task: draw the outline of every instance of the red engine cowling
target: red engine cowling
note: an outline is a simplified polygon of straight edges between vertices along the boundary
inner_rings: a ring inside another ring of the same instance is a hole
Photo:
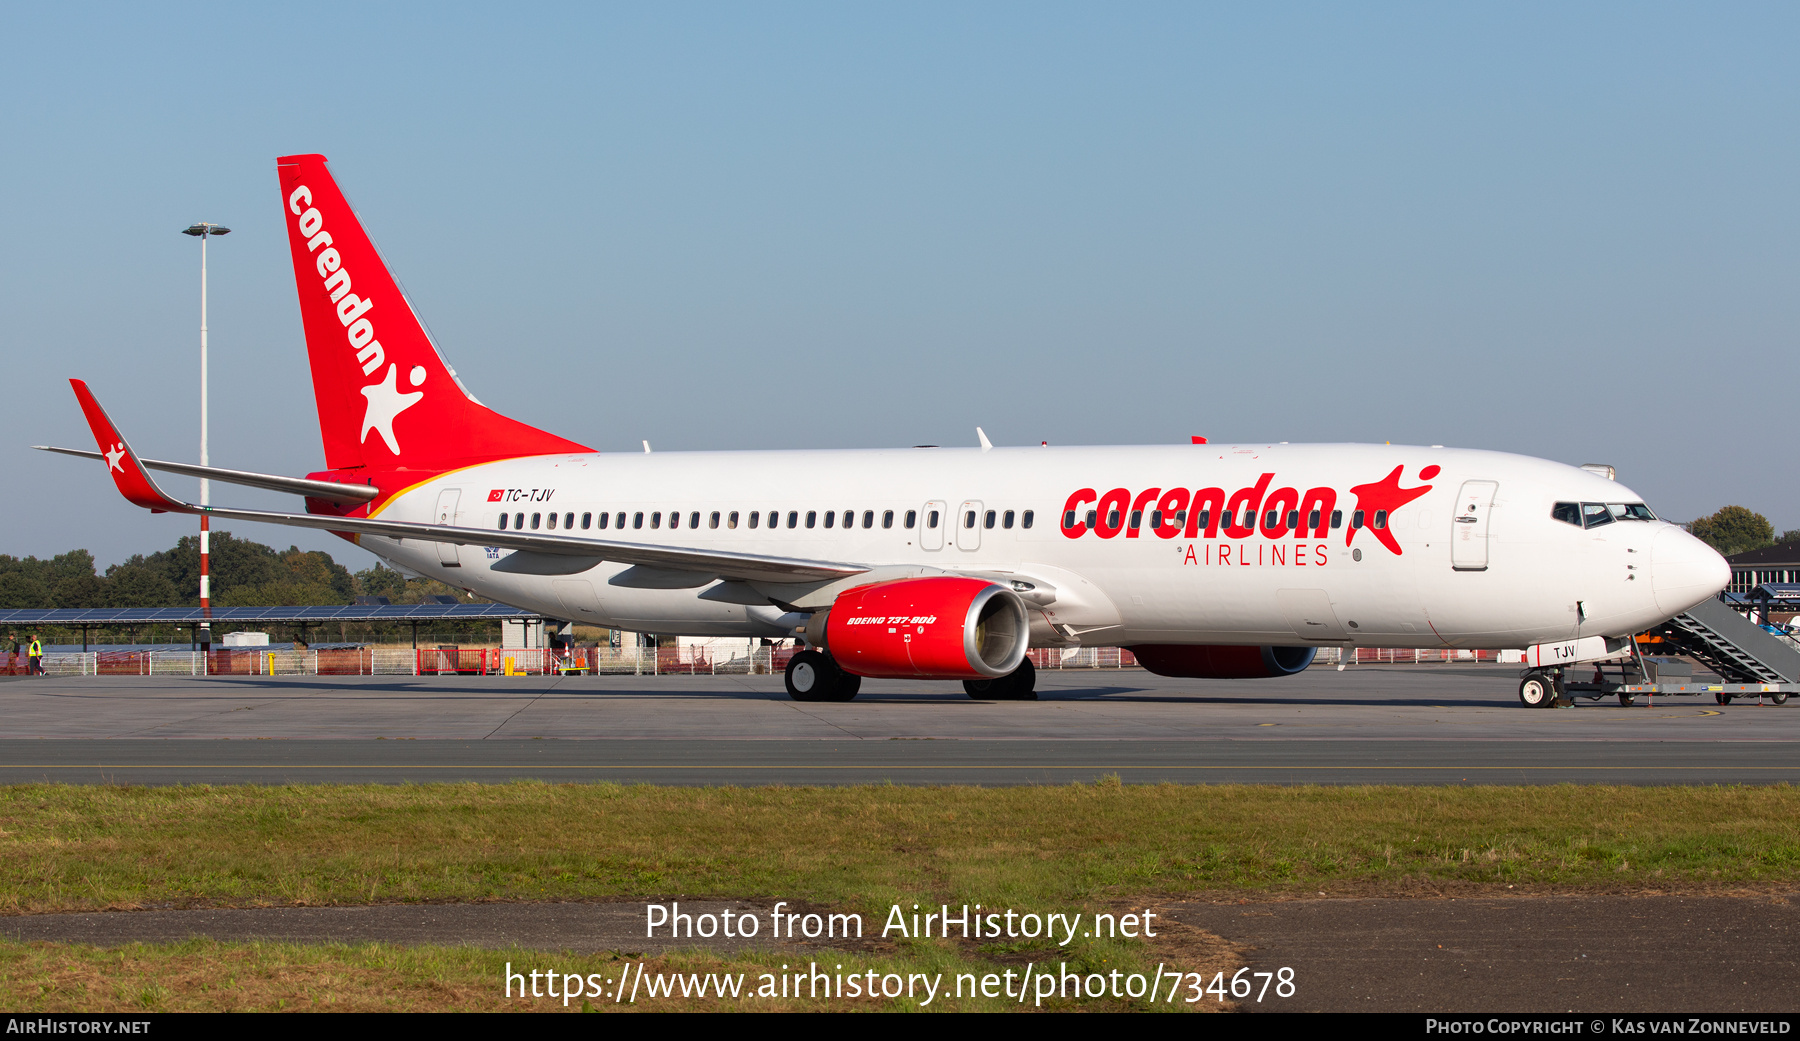
[[[824,645],[840,667],[856,675],[875,678],[989,679],[1008,675],[1020,666],[1028,647],[1028,618],[1022,600],[1008,588],[985,580],[946,575],[884,582],[851,589],[838,596],[823,621]]]
[[[1187,678],[1263,678],[1292,675],[1301,672],[1311,664],[1317,648],[1306,647],[1162,645],[1137,645],[1129,648],[1147,670],[1158,675]]]

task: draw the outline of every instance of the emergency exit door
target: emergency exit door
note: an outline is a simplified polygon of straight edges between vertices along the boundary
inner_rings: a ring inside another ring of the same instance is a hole
[[[1462,485],[1453,515],[1451,536],[1453,569],[1459,571],[1485,571],[1489,563],[1490,516],[1498,482],[1472,479]]]

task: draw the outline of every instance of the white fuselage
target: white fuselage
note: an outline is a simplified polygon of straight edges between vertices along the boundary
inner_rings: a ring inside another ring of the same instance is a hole
[[[1658,623],[1715,593],[1730,575],[1721,557],[1676,526],[1657,520],[1620,520],[1587,528],[1552,516],[1556,503],[1637,503],[1640,498],[1620,484],[1573,466],[1496,452],[1386,445],[1137,446],[557,455],[510,460],[455,470],[394,495],[375,516],[489,529],[526,525],[594,539],[856,564],[882,570],[918,569],[1019,576],[1053,591],[1049,603],[1033,604],[1033,643],[1124,645],[1155,643],[1511,648],[1578,637],[1625,635]],[[650,588],[610,561],[570,575],[494,571],[513,551],[364,536],[361,545],[407,570],[550,616],[637,631],[705,636],[785,636],[802,617],[761,599],[767,587],[731,592],[710,576],[689,579],[684,588]],[[1167,516],[1160,532],[1151,526],[1160,493],[1254,489],[1266,474],[1254,532],[1238,534]],[[1332,490],[1322,535],[1298,502],[1267,500],[1282,490]],[[1106,538],[1086,524],[1115,488],[1129,496],[1118,529]],[[1379,518],[1397,553],[1374,530],[1382,498],[1370,490],[1398,468],[1392,487],[1412,497]],[[1081,534],[1071,538],[1063,523],[1072,508]],[[1287,528],[1297,512],[1304,537]]]

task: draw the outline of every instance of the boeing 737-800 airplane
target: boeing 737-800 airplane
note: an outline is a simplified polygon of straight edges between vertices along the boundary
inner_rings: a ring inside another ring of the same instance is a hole
[[[963,680],[978,697],[1033,697],[1028,646],[1128,646],[1152,672],[1185,677],[1273,676],[1305,669],[1319,646],[1502,648],[1555,645],[1565,662],[1596,657],[1715,594],[1730,578],[1725,560],[1602,472],[1490,451],[1390,445],[1222,445],[1002,448],[869,450],[606,454],[497,414],[478,402],[444,361],[318,154],[277,161],[327,467],[302,479],[160,462],[156,469],[303,495],[305,514],[201,507],[165,495],[82,382],[71,381],[118,489],[148,509],[328,529],[397,565],[496,600],[584,623],[668,634],[801,638],[809,648],[792,658],[786,687],[797,700],[848,700],[865,676]],[[1521,686],[1526,704],[1548,703],[1553,687],[1540,675]]]

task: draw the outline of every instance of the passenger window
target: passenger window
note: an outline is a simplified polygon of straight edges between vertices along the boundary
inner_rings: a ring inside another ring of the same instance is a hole
[[[555,530],[557,527],[558,516],[554,513],[548,514],[547,525],[548,530]]]
[[[912,510],[908,510],[905,515],[904,522],[904,529],[911,530],[915,527],[916,521],[916,511]]]
[[[964,521],[964,528],[971,529],[975,527],[976,515],[976,511],[966,511]]]
[[[1150,526],[1152,530],[1159,529],[1162,525],[1162,511],[1158,510],[1153,510],[1150,519]]]
[[[539,529],[541,520],[541,514],[537,513],[533,513],[531,517],[531,529],[535,530]]]
[[[1352,514],[1351,526],[1353,530],[1363,528],[1364,524],[1364,511],[1358,510]]]
[[[1277,526],[1278,516],[1278,511],[1269,510],[1264,519],[1263,527],[1272,529]]]
[[[750,528],[754,529],[758,527],[759,519],[759,511],[750,511],[748,519],[748,523]]]
[[[1289,511],[1287,519],[1287,527],[1290,529],[1297,529],[1299,526],[1299,515],[1298,511]]]
[[[1107,526],[1112,529],[1118,529],[1121,525],[1121,513],[1117,510],[1110,510],[1107,519]]]
[[[1012,529],[1015,518],[1015,511],[1009,510],[1004,513],[1002,520],[1002,527],[1005,529]]]
[[[651,515],[651,525],[652,529],[656,529],[660,527],[662,515],[661,511],[654,511]]]
[[[1377,510],[1374,515],[1373,522],[1373,528],[1378,529],[1385,529],[1387,525],[1387,510]]]
[[[984,529],[992,529],[996,526],[997,513],[993,510],[989,510],[984,514]]]
[[[1613,522],[1613,516],[1604,504],[1596,503],[1582,503],[1582,509],[1585,527],[1591,529]]]
[[[787,518],[787,525],[789,529],[798,528],[798,511],[789,511]]]
[[[514,528],[517,530],[523,530],[525,527],[525,515],[522,511],[514,515]]]
[[[709,518],[708,529],[716,529],[720,526],[721,514],[719,511],[711,511]]]
[[[593,514],[590,512],[584,512],[582,516],[581,528],[584,530],[589,530],[592,524]]]
[[[503,513],[499,515],[499,530],[507,530],[509,517]]]
[[[934,530],[938,527],[939,521],[939,511],[933,510],[928,512],[928,520],[927,527]]]
[[[1578,527],[1582,527],[1581,510],[1579,503],[1569,502],[1558,502],[1553,505],[1552,513],[1553,519]]]
[[[610,514],[606,512],[601,512],[598,516],[598,526],[601,530],[609,528]]]
[[[1085,521],[1087,529],[1091,531],[1096,528],[1097,511],[1093,510],[1086,511]]]
[[[815,527],[816,519],[816,511],[808,511],[806,515],[806,527],[810,529]]]
[[[871,530],[874,526],[874,511],[870,510],[865,510],[863,516],[862,528]],[[891,510],[889,513],[889,520],[891,525]]]
[[[1186,510],[1177,510],[1172,521],[1174,526],[1184,526],[1186,522]]]
[[[826,528],[831,528],[835,526],[836,515],[834,511],[826,511],[824,519],[824,524]],[[809,516],[809,527],[811,526]]]
[[[1072,530],[1076,525],[1076,512],[1072,510],[1064,512],[1063,523],[1064,530]]]
[[[1034,511],[1028,510],[1023,513],[1021,520],[1022,524],[1022,528],[1028,529],[1032,527],[1034,516]]]
[[[1210,526],[1210,510],[1201,510],[1196,519],[1196,524],[1198,528],[1206,528]]]
[[[736,511],[731,511],[727,517],[727,529],[736,529],[739,522],[739,513]]]
[[[633,514],[633,529],[642,529],[644,522],[644,513],[640,511]]]
[[[1134,530],[1141,528],[1142,516],[1142,510],[1137,510],[1131,512],[1131,522],[1130,526]]]
[[[700,519],[700,514],[697,510],[690,513],[689,522],[689,528],[694,529],[699,527]],[[712,514],[712,526],[717,527],[718,513]]]
[[[624,511],[617,512],[614,526],[621,530],[625,528],[626,514]]]
[[[1341,528],[1343,523],[1343,511],[1339,510],[1334,510],[1331,517],[1331,523],[1330,527],[1335,530]]]
[[[679,529],[681,525],[681,514],[677,511],[671,511],[670,516],[670,529]]]
[[[572,529],[574,526],[574,512],[569,512],[565,514],[564,521],[564,529]]]
[[[855,521],[855,510],[844,510],[843,515],[842,526],[847,529],[854,527]]]
[[[1310,512],[1308,516],[1308,528],[1316,531],[1320,525],[1321,515],[1321,511],[1315,509]]]

